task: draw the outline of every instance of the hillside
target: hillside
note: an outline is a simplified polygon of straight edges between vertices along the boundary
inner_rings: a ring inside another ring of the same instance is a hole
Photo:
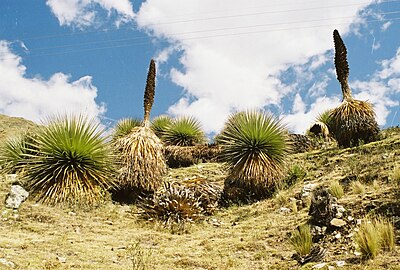
[[[16,135],[30,128],[32,128],[36,126],[36,124],[30,121],[23,118],[17,117],[12,117],[0,114],[0,142],[4,141],[8,136],[11,136]]]
[[[310,269],[312,264],[301,267],[291,257],[294,251],[288,240],[295,228],[308,220],[308,205],[298,204],[298,198],[302,197],[304,186],[311,184],[328,186],[336,179],[344,186],[345,194],[338,202],[346,209],[347,216],[354,218],[354,223],[349,223],[345,230],[332,232],[326,236],[322,244],[326,248],[325,269],[332,265],[336,269],[400,269],[400,177],[398,171],[400,167],[400,128],[394,128],[383,132],[383,140],[354,148],[340,149],[332,145],[320,150],[290,155],[288,161],[288,168],[297,167],[298,182],[290,189],[281,191],[272,198],[253,204],[219,209],[214,215],[206,217],[203,221],[181,228],[164,229],[160,223],[145,221],[138,216],[138,209],[133,205],[121,205],[108,201],[95,209],[63,208],[45,206],[28,199],[18,210],[11,210],[4,207],[4,201],[13,179],[5,174],[0,177],[0,258],[15,264],[14,269],[133,269],[142,263],[149,269]],[[396,228],[397,243],[394,251],[382,253],[376,259],[364,262],[356,252],[353,236],[358,227],[356,220],[364,218],[368,214],[379,214],[391,218]],[[219,163],[205,163],[189,167],[169,170],[166,180],[180,181],[186,178],[203,177],[222,185],[226,173],[224,165]],[[21,121],[20,126],[31,126]],[[9,123],[6,127],[7,131],[13,125]],[[360,184],[357,189],[356,182]]]

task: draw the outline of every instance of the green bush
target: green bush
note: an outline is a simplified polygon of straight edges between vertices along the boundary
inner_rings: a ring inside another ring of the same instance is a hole
[[[245,201],[261,199],[271,195],[282,180],[284,173],[284,160],[288,152],[287,136],[287,132],[280,120],[269,114],[258,111],[247,111],[237,113],[231,116],[228,120],[218,139],[221,146],[221,159],[229,165],[230,169],[229,174],[225,182],[224,192],[227,200],[241,200]]]
[[[90,204],[99,201],[103,194],[103,191],[113,185],[112,176],[113,170],[109,147],[103,134],[103,130],[93,121],[89,121],[82,116],[74,117],[56,117],[50,120],[48,125],[39,130],[32,138],[32,141],[26,149],[32,152],[21,161],[28,187],[33,194],[42,202],[52,204],[64,203],[73,204],[77,203]]]
[[[171,124],[172,124],[173,120],[170,116],[166,115],[162,115],[155,117],[151,122],[151,126],[150,126],[153,131],[158,137],[162,139],[163,136],[166,131]]]
[[[281,188],[287,189],[293,186],[298,182],[304,179],[307,173],[306,172],[303,168],[297,165],[294,165],[288,172],[287,176],[284,178],[282,183]]]
[[[141,125],[142,121],[136,118],[124,118],[120,120],[119,120],[116,125],[114,129],[113,135],[113,139],[116,140],[122,137],[124,137],[131,133],[134,128]]]
[[[342,198],[344,195],[344,191],[342,186],[338,181],[334,181],[330,184],[329,189],[329,193],[338,199]]]
[[[310,225],[306,224],[302,225],[300,225],[292,234],[290,238],[290,242],[297,254],[301,256],[305,256],[309,254],[311,251],[312,243],[313,245]]]
[[[164,142],[169,145],[184,146],[192,146],[205,143],[206,142],[206,138],[199,121],[193,117],[182,117],[174,120],[166,129],[162,137]]]

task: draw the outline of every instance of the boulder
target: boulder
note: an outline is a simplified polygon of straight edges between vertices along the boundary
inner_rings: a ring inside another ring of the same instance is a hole
[[[24,188],[19,185],[12,185],[11,188],[10,192],[6,200],[6,207],[9,208],[18,209],[21,203],[26,200],[26,199],[29,195],[29,194]]]

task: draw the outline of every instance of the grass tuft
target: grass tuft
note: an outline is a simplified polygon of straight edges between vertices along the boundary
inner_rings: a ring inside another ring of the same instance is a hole
[[[309,254],[311,250],[312,244],[312,238],[311,229],[309,224],[303,224],[298,227],[292,234],[290,238],[290,243],[293,247],[297,254],[303,257]]]
[[[350,184],[350,188],[353,193],[356,194],[364,194],[365,192],[365,188],[364,183],[363,185],[360,181],[356,180],[357,181],[352,181]]]
[[[330,194],[338,199],[342,198],[344,195],[344,190],[341,184],[337,181],[333,181],[329,186],[329,192]]]

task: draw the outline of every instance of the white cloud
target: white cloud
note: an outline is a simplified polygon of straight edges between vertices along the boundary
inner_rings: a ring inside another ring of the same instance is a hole
[[[379,125],[385,125],[390,107],[400,106],[398,97],[398,93],[400,93],[400,46],[395,55],[390,59],[381,61],[381,69],[375,72],[368,81],[357,81],[350,83],[354,91],[354,97],[361,100],[368,100],[373,104],[377,117],[377,121]]]
[[[331,5],[317,2],[281,0],[275,4],[261,0],[255,0],[250,2],[222,0],[190,0],[182,1],[148,0],[141,5],[136,17],[138,25],[156,37],[168,39],[173,44],[179,44],[182,51],[180,59],[183,68],[171,68],[171,80],[184,89],[185,93],[181,100],[170,108],[170,112],[180,115],[192,114],[199,118],[207,131],[217,131],[231,111],[255,107],[261,108],[273,104],[280,105],[282,98],[295,88],[286,86],[278,79],[281,72],[288,69],[288,67],[307,63],[313,58],[311,68],[317,69],[328,60],[326,51],[332,49],[332,35],[333,27],[337,27],[343,36],[347,34],[353,22],[364,23],[357,13],[369,4],[363,1],[360,5],[350,5],[344,0],[336,1]],[[314,90],[322,93],[323,83]]]
[[[52,13],[56,16],[59,21],[60,25],[75,26],[82,28],[95,24],[98,13],[95,7],[99,7],[104,10],[107,11],[109,16],[114,12],[117,14],[116,25],[118,26],[122,23],[132,20],[134,18],[134,14],[131,2],[128,0],[47,0],[46,4],[50,7]]]
[[[305,105],[300,107],[291,114],[285,115],[284,114],[285,120],[288,124],[288,127],[292,132],[297,133],[304,133],[307,128],[309,128],[319,114],[327,110],[335,107],[340,104],[339,98],[335,97],[318,97],[315,101],[308,109]],[[296,95],[293,105],[294,109],[297,105],[295,105],[299,102]]]
[[[2,56],[0,60],[0,113],[12,116],[18,116],[38,122],[50,115],[68,113],[82,113],[91,117],[98,118],[105,112],[105,108],[104,104],[98,105],[95,100],[97,96],[97,88],[92,85],[91,76],[85,76],[71,83],[68,75],[61,73],[55,73],[49,80],[45,80],[38,78],[28,78],[25,73],[26,68],[22,63],[22,59],[9,50],[9,44],[5,41],[0,41],[0,54]]]

